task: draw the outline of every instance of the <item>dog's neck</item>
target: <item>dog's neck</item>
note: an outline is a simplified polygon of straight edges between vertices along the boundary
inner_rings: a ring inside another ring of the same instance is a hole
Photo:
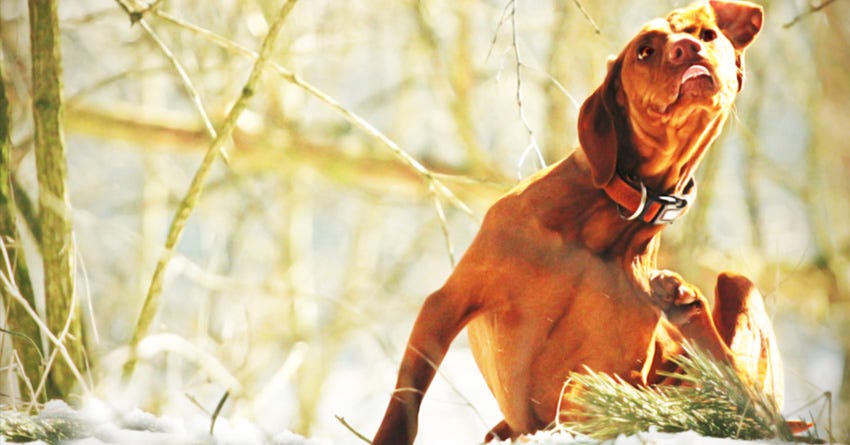
[[[604,191],[593,184],[589,162],[583,150],[576,150],[572,155],[543,172],[533,191],[526,191],[535,195],[528,197],[536,203],[541,225],[560,234],[566,243],[574,243],[598,256],[628,263],[637,262],[654,265],[657,241],[652,242],[665,226],[650,224],[640,220],[626,221],[617,205]]]
[[[726,118],[727,112],[711,112],[707,110],[695,110],[684,119],[667,119],[653,115],[645,119],[639,112],[629,118],[631,146],[633,159],[629,162],[631,171],[623,172],[641,181],[651,190],[658,194],[667,193],[682,194],[707,149],[719,134]]]
[[[577,151],[544,175],[558,177],[558,189],[572,191],[569,195],[553,190],[545,192],[549,197],[559,195],[544,217],[544,225],[562,232],[563,238],[573,241],[602,256],[619,257],[628,262],[637,261],[647,264],[654,264],[658,237],[665,226],[647,223],[639,218],[631,221],[623,219],[623,211],[606,192],[593,184],[588,160],[582,149]],[[689,114],[686,119],[665,119],[650,115],[646,119],[631,115],[629,153],[620,153],[617,173],[635,179],[656,195],[665,194],[686,195],[696,168],[708,148],[715,139],[725,121],[727,113],[698,109]],[[593,226],[593,231],[569,231]],[[586,199],[587,194],[596,197],[590,202]],[[594,219],[592,225],[582,221]]]
[[[646,255],[650,256],[649,262],[654,261],[654,249],[649,248],[666,225],[652,224],[639,217],[629,221],[626,217],[636,209],[624,209],[604,188],[593,185],[589,162],[583,150],[577,150],[548,174],[558,178],[559,186],[572,193],[560,195],[546,217],[546,226],[560,229],[565,239],[572,240],[602,256],[621,257],[627,261]],[[709,113],[704,110],[697,110],[685,121],[673,122],[650,118],[646,121],[630,120],[632,144],[627,153],[620,152],[616,175],[622,175],[644,185],[652,195],[671,194],[681,196],[692,194],[688,187],[693,187],[692,179],[694,171],[725,121],[726,113]],[[581,227],[593,227],[594,231],[566,232]],[[559,192],[552,190],[546,194],[555,197]],[[594,196],[591,201],[586,196]]]

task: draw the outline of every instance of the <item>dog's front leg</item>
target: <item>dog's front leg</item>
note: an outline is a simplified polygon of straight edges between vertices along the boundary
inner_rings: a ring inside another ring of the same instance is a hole
[[[452,341],[475,313],[475,308],[470,305],[465,295],[461,295],[444,287],[427,298],[417,317],[400,366],[397,383],[385,415],[373,441],[373,445],[399,445],[412,444],[417,432],[417,420],[420,404],[432,380]]]
[[[650,287],[651,293],[657,304],[663,311],[671,324],[676,327],[683,337],[714,356],[717,360],[724,360],[734,365],[735,361],[731,351],[720,335],[711,315],[707,299],[696,287],[684,281],[682,277],[676,273],[668,270],[659,270],[650,278]]]
[[[784,389],[781,361],[771,321],[766,311],[762,295],[750,280],[741,275],[725,272],[717,276],[714,311],[709,317],[706,298],[693,286],[684,282],[679,275],[669,271],[664,270],[655,272],[649,283],[656,302],[665,312],[670,323],[687,339],[713,354],[717,359],[724,359],[733,364],[741,377],[755,384],[773,397],[777,407],[781,406]]]

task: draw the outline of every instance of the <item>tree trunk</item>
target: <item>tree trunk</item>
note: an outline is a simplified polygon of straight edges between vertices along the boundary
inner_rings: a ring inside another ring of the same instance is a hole
[[[81,325],[75,289],[74,246],[71,221],[71,211],[66,186],[66,161],[61,122],[63,112],[62,95],[62,72],[56,0],[29,0],[30,33],[32,64],[33,111],[35,129],[35,148],[37,176],[39,188],[39,208],[41,236],[41,250],[43,258],[46,318],[48,328],[62,341],[74,366],[82,371],[85,367]],[[66,359],[58,355],[49,371],[48,396],[64,398],[70,395],[76,380]]]
[[[31,307],[35,307],[34,294],[23,249],[20,243],[16,222],[16,208],[11,171],[11,130],[10,107],[6,97],[3,71],[0,65],[0,238],[2,238],[2,247],[6,249],[9,261],[8,265],[4,261],[0,266],[5,274],[9,266],[13,275],[8,277],[10,283],[13,279],[16,289],[0,286],[0,296],[5,311],[9,331],[13,333],[12,344],[19,357],[23,366],[23,374],[19,380],[21,397],[26,400],[33,387],[41,380],[43,369],[43,353],[40,332],[37,325],[12,297],[12,292],[19,292]]]

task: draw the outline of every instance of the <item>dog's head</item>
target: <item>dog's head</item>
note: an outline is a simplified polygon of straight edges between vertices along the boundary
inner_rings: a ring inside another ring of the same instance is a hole
[[[618,167],[618,162],[640,162],[652,157],[656,153],[634,153],[641,141],[655,141],[665,138],[668,152],[658,155],[683,158],[697,156],[702,153],[678,152],[685,145],[674,136],[676,132],[693,135],[705,139],[705,131],[717,132],[725,117],[743,85],[743,52],[761,29],[764,13],[760,6],[745,1],[711,1],[672,11],[667,17],[653,20],[646,24],[617,57],[609,62],[608,73],[604,83],[583,103],[579,118],[579,139],[590,163],[594,184],[600,188],[610,181]]]

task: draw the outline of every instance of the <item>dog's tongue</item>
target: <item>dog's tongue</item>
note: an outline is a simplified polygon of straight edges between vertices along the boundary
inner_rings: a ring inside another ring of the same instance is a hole
[[[701,65],[693,65],[686,70],[682,76],[681,80],[681,84],[683,84],[688,80],[702,76],[709,76],[710,78],[710,73],[707,68]]]

